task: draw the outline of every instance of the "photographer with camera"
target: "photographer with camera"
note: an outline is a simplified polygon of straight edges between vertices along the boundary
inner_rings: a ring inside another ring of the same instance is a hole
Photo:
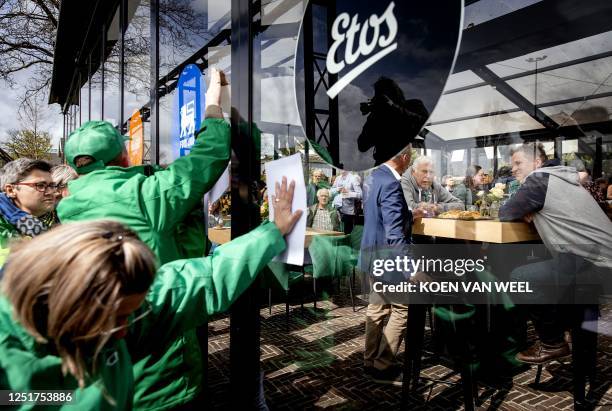
[[[381,76],[374,85],[375,94],[371,100],[360,104],[361,113],[369,116],[358,139],[358,147],[361,152],[365,152],[374,147],[373,157],[377,166],[395,156],[412,141],[419,132],[429,115],[427,110],[421,100],[415,99],[406,100],[403,92],[394,80]]]

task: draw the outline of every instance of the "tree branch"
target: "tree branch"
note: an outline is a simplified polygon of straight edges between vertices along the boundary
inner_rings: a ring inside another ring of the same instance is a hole
[[[35,2],[45,13],[50,21],[57,30],[58,23],[56,18],[49,8],[45,5],[43,0],[34,0],[34,4]]]

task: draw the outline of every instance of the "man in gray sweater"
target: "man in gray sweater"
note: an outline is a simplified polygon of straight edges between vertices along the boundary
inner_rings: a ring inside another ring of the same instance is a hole
[[[417,158],[409,169],[402,175],[401,184],[405,199],[410,210],[424,207],[426,202],[428,204],[427,209],[438,213],[446,210],[444,204],[451,204],[459,208],[463,208],[463,202],[459,199],[455,197],[445,188],[433,179],[435,175],[434,170],[433,159],[427,156],[422,156]]]
[[[533,304],[527,307],[540,341],[516,356],[517,360],[538,365],[567,355],[571,352],[564,338],[568,315],[565,297],[576,289],[576,285],[591,281],[585,277],[595,272],[600,280],[609,281],[612,271],[612,223],[588,192],[581,186],[576,168],[557,165],[558,161],[548,160],[542,144],[525,144],[513,150],[512,157],[513,174],[521,184],[520,188],[500,210],[499,215],[501,221],[523,220],[534,223],[538,233],[553,258],[516,268],[512,274],[512,280],[529,281],[534,289]],[[545,289],[554,290],[555,295],[543,293]]]

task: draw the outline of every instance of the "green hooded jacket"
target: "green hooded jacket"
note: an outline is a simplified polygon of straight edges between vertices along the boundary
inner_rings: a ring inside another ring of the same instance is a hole
[[[132,404],[135,388],[132,373],[137,368],[139,359],[148,357],[149,353],[176,341],[176,337],[205,323],[209,316],[225,311],[247,288],[271,259],[285,249],[285,242],[281,233],[273,223],[265,223],[253,231],[217,248],[212,256],[201,258],[174,261],[163,266],[158,270],[156,278],[146,297],[153,309],[151,313],[133,324],[125,340],[113,340],[102,352],[99,359],[99,374],[96,380],[87,382],[85,389],[78,389],[76,380],[69,374],[64,376],[61,370],[61,360],[49,347],[38,343],[14,320],[10,303],[5,297],[0,296],[0,390],[20,391],[61,389],[76,390],[74,403],[61,406],[46,406],[46,410],[86,411],[91,410],[129,410],[136,406]],[[157,393],[163,401],[182,389],[185,383],[182,379],[165,381],[161,372],[157,379],[150,381],[150,385],[160,384]],[[25,410],[43,408],[43,406],[25,405],[18,409]],[[114,406],[104,397],[101,387],[105,387],[108,397],[114,400]],[[171,406],[181,405],[180,395]],[[139,308],[133,315],[137,316],[141,313]]]
[[[125,224],[137,233],[140,239],[146,243],[158,257],[161,265],[184,257],[179,250],[181,239],[176,239],[177,227],[200,203],[205,193],[211,189],[226,168],[230,154],[230,133],[229,124],[222,119],[211,118],[205,120],[189,155],[176,160],[164,170],[157,171],[152,176],[146,176],[141,166],[128,168],[109,166],[86,174],[68,184],[70,195],[60,202],[57,209],[58,217],[62,223],[105,218],[111,218]]]
[[[203,123],[191,152],[186,156],[176,160],[165,169],[156,168],[154,173],[147,176],[143,166],[125,168],[113,166],[98,169],[71,181],[68,186],[70,195],[59,203],[57,211],[61,223],[108,218],[122,222],[136,232],[141,240],[147,244],[158,257],[161,264],[181,259],[203,255],[206,242],[203,223],[193,217],[205,193],[211,189],[226,168],[230,154],[230,126],[221,118],[206,118]],[[200,345],[195,330],[191,329],[183,335],[134,361],[134,377],[136,385],[134,396],[134,409],[161,411],[193,400],[201,390],[203,372]],[[180,386],[172,381],[181,381]]]
[[[22,237],[15,227],[0,216],[0,267],[2,267],[10,251],[10,242],[15,239]]]

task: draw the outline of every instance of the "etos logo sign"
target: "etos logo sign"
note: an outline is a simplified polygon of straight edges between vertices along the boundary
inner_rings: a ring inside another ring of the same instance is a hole
[[[317,152],[332,165],[349,170],[365,170],[389,160],[415,139],[438,101],[451,70],[458,47],[463,4],[461,0],[397,1],[346,0],[324,1],[317,0],[309,4],[301,25],[295,64],[295,76],[297,103],[305,133]]]

